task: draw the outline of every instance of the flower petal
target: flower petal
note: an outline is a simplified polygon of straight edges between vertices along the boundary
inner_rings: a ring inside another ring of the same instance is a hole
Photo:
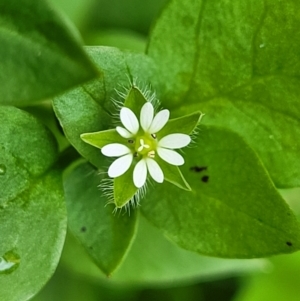
[[[160,147],[157,147],[157,152],[158,154],[163,160],[172,165],[179,166],[184,164],[184,160],[182,156],[175,151]]]
[[[133,172],[133,179],[134,185],[138,188],[140,188],[145,184],[147,175],[147,170],[146,161],[143,159],[141,159],[136,165]]]
[[[153,120],[154,113],[154,109],[153,105],[149,102],[146,102],[141,109],[140,116],[140,123],[142,128],[146,131],[148,130]]]
[[[169,110],[165,109],[157,113],[153,120],[149,129],[148,132],[152,134],[155,133],[156,133],[163,128],[168,121],[169,119],[170,114]]]
[[[123,107],[120,112],[120,118],[122,123],[127,130],[133,134],[136,134],[139,128],[139,124],[138,120],[136,116],[129,108]]]
[[[129,132],[129,131],[122,127],[118,126],[117,125],[116,130],[119,134],[121,136],[124,138],[129,138],[133,137],[133,134]]]
[[[174,133],[176,134],[171,134],[166,136],[159,140],[158,145],[158,146],[172,149],[176,149],[184,147],[188,145],[191,141],[191,139],[189,135],[178,133]]]
[[[132,154],[128,154],[126,155],[121,157],[115,160],[110,166],[108,170],[108,175],[113,178],[118,177],[125,173],[129,168],[131,164],[133,159],[133,155]]]
[[[156,182],[161,183],[164,181],[164,175],[162,170],[159,165],[154,159],[148,158],[147,157],[146,161],[148,169],[149,172],[151,176]]]
[[[118,143],[111,143],[113,144],[108,144],[103,147],[102,148],[101,150],[102,154],[108,157],[117,157],[122,156],[126,154],[129,154],[131,151],[128,147],[122,144]]]

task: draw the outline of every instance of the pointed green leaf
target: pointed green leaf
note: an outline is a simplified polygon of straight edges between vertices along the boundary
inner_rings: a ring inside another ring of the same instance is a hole
[[[264,271],[268,266],[268,261],[260,259],[245,260],[212,258],[184,250],[171,242],[156,228],[151,225],[143,216],[139,216],[139,221],[137,234],[128,255],[118,270],[114,273],[110,279],[103,279],[104,277],[97,267],[90,259],[83,248],[73,236],[68,233],[61,260],[63,265],[80,277],[92,279],[97,283],[104,280],[111,283],[127,285],[141,285],[146,286],[161,285],[176,286],[184,284],[193,283],[196,281],[204,281],[237,275],[238,276],[256,271]]]
[[[66,136],[79,153],[97,167],[102,168],[103,161],[98,149],[86,143],[80,139],[80,134],[89,133],[110,129],[115,127],[112,121],[111,115],[119,112],[111,99],[121,100],[115,90],[123,91],[121,86],[130,87],[129,78],[133,79],[137,78],[142,82],[148,83],[147,79],[153,74],[153,68],[152,61],[142,54],[124,53],[115,48],[107,47],[87,47],[86,49],[98,68],[105,70],[104,76],[88,84],[70,91],[54,99],[53,103],[55,112],[64,130]]]
[[[134,284],[155,285],[170,284],[177,286],[179,282],[181,284],[199,281],[206,281],[212,278],[217,278],[231,275],[239,275],[261,270],[267,266],[267,261],[255,259],[247,260],[230,260],[201,256],[193,252],[189,252],[180,248],[165,238],[159,230],[151,225],[146,219],[141,216],[138,229],[137,236],[126,259],[111,280],[123,283]]]
[[[299,120],[300,110],[299,101],[300,87],[299,76],[300,64],[299,47],[300,49],[299,16],[300,2],[291,0],[257,1],[248,0],[242,1],[235,0],[229,2],[225,0],[202,1],[194,0],[172,0],[168,4],[156,23],[151,34],[148,50],[149,56],[159,63],[160,68],[151,83],[155,86],[158,81],[164,84],[160,97],[168,107],[178,108],[175,114],[180,115],[199,110],[207,114],[204,123],[225,127],[240,133],[253,148],[258,152],[276,185],[280,187],[300,187],[300,140],[294,138],[300,136],[300,124]]]
[[[167,183],[163,186],[158,186],[147,194],[147,198],[141,207],[143,214],[172,240],[182,247],[189,250],[212,256],[239,258],[266,257],[273,254],[293,252],[300,249],[300,227],[294,215],[275,188],[257,156],[249,146],[237,135],[224,129],[211,127],[205,128],[203,127],[196,142],[197,147],[185,150],[185,164],[181,169],[192,189],[192,193],[174,189]]]
[[[67,176],[64,183],[67,203],[69,226],[72,232],[75,236],[83,245],[88,253],[101,270],[107,275],[111,275],[114,271],[121,263],[129,248],[134,236],[136,224],[136,212],[131,212],[131,214],[123,214],[113,213],[114,206],[107,205],[108,199],[105,195],[103,186],[98,187],[103,177],[88,163],[84,163],[75,167]],[[106,184],[105,189],[108,194],[110,189]]]
[[[7,107],[0,107],[1,118],[0,123],[1,128],[0,137],[0,224],[1,231],[0,252],[0,300],[8,300],[13,301],[28,300],[42,288],[52,275],[58,263],[63,245],[66,231],[66,213],[64,201],[61,172],[51,167],[57,159],[57,146],[51,134],[34,118],[27,113],[15,108]]]
[[[50,97],[62,92],[74,86],[96,77],[98,73],[97,69],[94,67],[81,47],[77,37],[77,32],[70,28],[67,22],[57,15],[49,4],[43,0],[36,2],[29,0],[23,0],[19,1],[13,0],[10,1],[0,0],[0,59],[1,63],[0,74],[0,103],[5,104],[24,105],[32,102]]]

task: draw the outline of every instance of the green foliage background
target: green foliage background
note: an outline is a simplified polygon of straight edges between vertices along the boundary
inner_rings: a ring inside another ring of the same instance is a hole
[[[225,300],[245,301],[266,300],[298,300],[299,254],[281,255],[267,259],[253,259],[297,251],[300,247],[299,202],[300,161],[299,156],[299,56],[300,38],[298,29],[300,23],[299,4],[296,0],[257,1],[175,0],[167,1],[111,0],[41,1],[21,0],[0,1],[0,125],[0,223],[2,231],[0,245],[0,299],[6,301],[32,300],[36,301],[59,300]],[[170,109],[173,118],[199,111],[206,113],[193,147],[185,151],[186,165],[181,169],[192,188],[192,193],[171,187],[168,183],[153,188],[142,202],[141,208],[126,215],[114,216],[97,187],[101,179],[99,173],[108,163],[97,150],[80,139],[80,133],[112,129],[111,99],[117,97],[115,90],[136,78],[141,83],[151,83],[164,107]],[[12,262],[12,269],[1,268],[3,262]]]

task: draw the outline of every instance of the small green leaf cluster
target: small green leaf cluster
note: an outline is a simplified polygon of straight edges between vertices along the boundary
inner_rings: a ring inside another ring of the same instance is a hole
[[[181,261],[185,267],[173,269],[173,278],[198,277],[220,271],[233,269],[226,260],[205,258],[200,255],[240,259],[260,258],[276,254],[294,252],[300,249],[300,227],[295,215],[278,192],[277,188],[291,188],[300,186],[300,164],[299,79],[300,61],[299,4],[296,0],[255,2],[248,0],[221,1],[170,0],[156,21],[150,33],[146,52],[142,53],[101,46],[82,47],[76,31],[43,0],[0,0],[0,189],[0,224],[1,228],[0,255],[0,300],[27,300],[37,293],[51,277],[59,261],[66,236],[67,227],[104,275],[114,275],[121,281],[164,281],[171,278],[169,271],[173,261]],[[130,165],[120,174],[107,157],[104,148],[114,143],[126,145],[126,154],[121,147],[121,156],[130,154]],[[125,126],[123,113],[129,111],[140,120],[140,128]],[[125,214],[114,214],[113,210],[135,201],[141,195],[138,207]],[[155,128],[152,123],[161,110],[171,115],[163,120],[163,126]],[[157,256],[157,276],[147,249]],[[148,173],[153,179],[145,193],[142,189]],[[188,145],[191,134],[193,142],[179,154],[172,150]],[[154,117],[152,106],[159,99],[160,104]],[[112,196],[114,205],[107,205],[107,195]],[[234,260],[237,270],[246,263]],[[140,276],[133,268],[137,261],[140,266]],[[125,93],[115,92],[125,86]],[[183,139],[179,143],[169,136]],[[152,98],[148,91],[156,91]],[[206,114],[200,124],[202,112]]]

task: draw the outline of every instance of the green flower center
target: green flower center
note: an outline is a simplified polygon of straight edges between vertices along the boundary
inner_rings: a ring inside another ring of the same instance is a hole
[[[149,135],[143,134],[145,135],[138,136],[136,137],[135,144],[135,149],[136,153],[145,156],[143,155],[147,155],[151,156],[154,155],[155,151],[157,147],[157,143],[156,136],[154,135]]]

